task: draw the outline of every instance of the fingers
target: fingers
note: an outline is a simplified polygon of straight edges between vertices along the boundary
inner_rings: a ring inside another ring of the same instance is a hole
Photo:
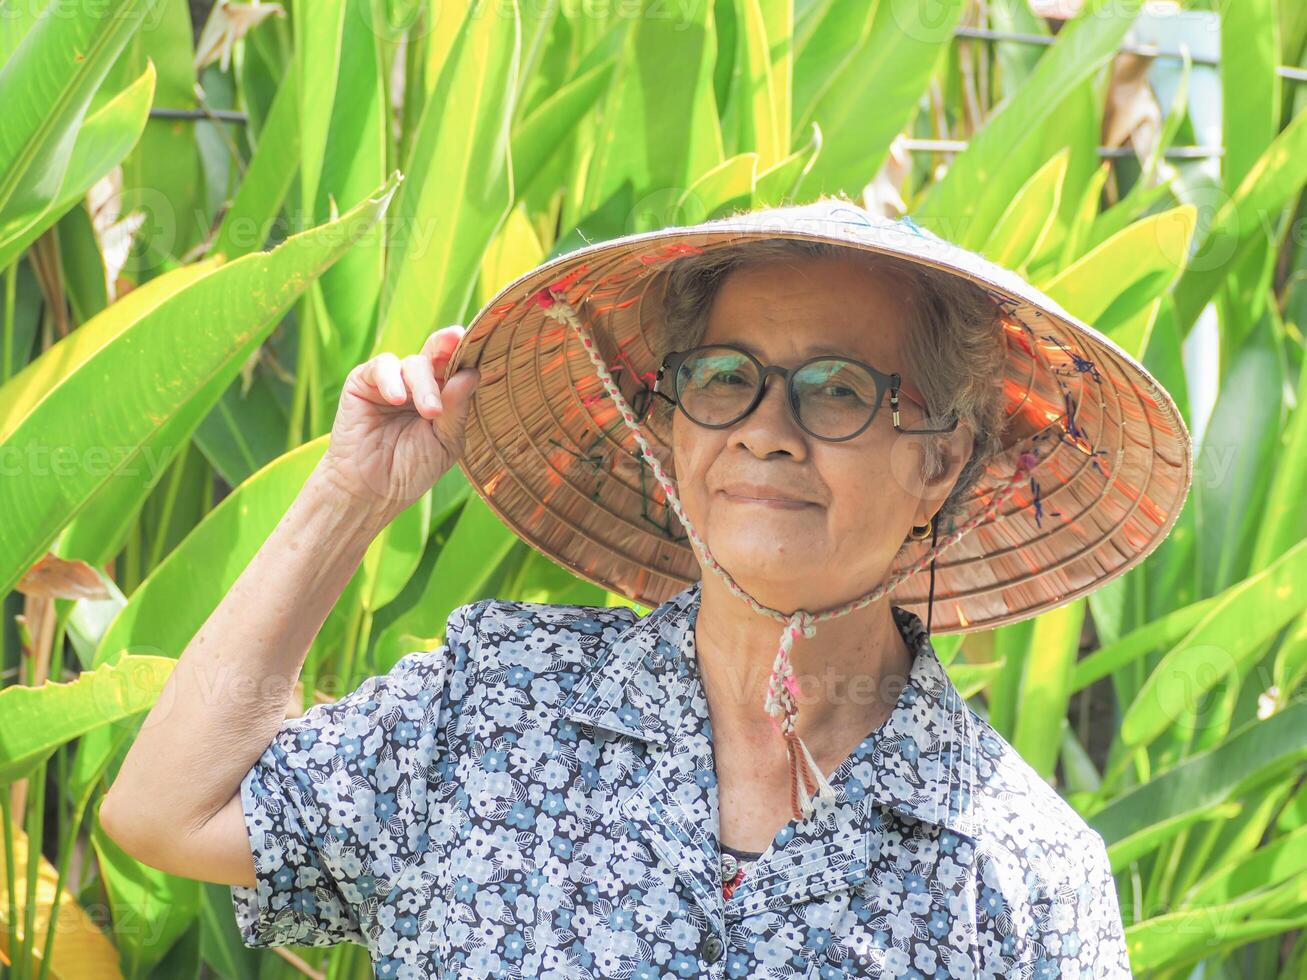
[[[434,332],[427,338],[420,353],[430,360],[434,377],[441,381],[445,380],[450,359],[466,333],[465,328],[460,325],[450,325]]]
[[[442,407],[433,423],[438,435],[447,447],[461,447],[463,442],[463,432],[466,425],[473,393],[479,380],[479,372],[474,368],[465,368],[459,370],[444,383],[441,393]]]
[[[422,354],[415,354],[403,358],[400,363],[401,371],[417,411],[425,417],[432,418],[440,411],[441,399],[429,357]]]
[[[399,359],[393,352],[383,352],[366,361],[358,371],[358,376],[365,389],[364,393],[371,400],[382,404],[399,405],[407,402],[408,396]]]
[[[421,416],[434,421],[452,409],[452,416],[444,423],[448,426],[456,425],[461,432],[479,374],[474,368],[463,369],[442,383],[451,358],[466,331],[462,326],[455,325],[433,332],[424,344],[421,352],[401,358],[391,352],[379,353],[356,369],[363,395],[375,403],[398,407],[411,403]]]

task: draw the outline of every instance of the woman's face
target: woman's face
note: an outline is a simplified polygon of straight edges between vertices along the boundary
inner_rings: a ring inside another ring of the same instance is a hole
[[[761,401],[747,417],[725,429],[704,429],[676,411],[672,431],[674,469],[683,506],[719,562],[758,600],[775,608],[821,608],[859,597],[880,583],[913,524],[921,524],[941,506],[971,452],[972,433],[961,423],[951,436],[944,475],[928,485],[921,478],[923,437],[895,433],[887,394],[871,426],[845,442],[822,441],[801,430],[788,410],[782,379],[770,375]],[[898,371],[909,388],[919,381],[909,374],[900,344],[911,323],[907,288],[846,258],[771,261],[734,270],[721,284],[701,344],[732,343],[748,349],[765,364],[792,367],[815,354],[840,354],[861,360],[886,373]],[[925,425],[921,408],[900,396],[902,425],[907,428]]]

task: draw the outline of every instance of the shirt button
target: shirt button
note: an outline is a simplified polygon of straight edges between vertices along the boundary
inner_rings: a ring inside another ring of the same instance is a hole
[[[723,884],[729,884],[735,880],[739,870],[739,866],[736,858],[732,855],[724,852],[721,856],[721,875]]]
[[[720,937],[715,934],[709,934],[701,945],[701,954],[708,963],[714,963],[721,959],[724,952],[724,944]]]

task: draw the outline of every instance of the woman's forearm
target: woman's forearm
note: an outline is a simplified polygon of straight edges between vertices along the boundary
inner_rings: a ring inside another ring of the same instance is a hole
[[[162,692],[145,721],[100,809],[101,822],[116,840],[149,841],[152,848],[182,841],[228,802],[285,719],[288,700],[314,638],[388,517],[361,504],[339,488],[327,467],[319,463],[285,515],[184,650]]]

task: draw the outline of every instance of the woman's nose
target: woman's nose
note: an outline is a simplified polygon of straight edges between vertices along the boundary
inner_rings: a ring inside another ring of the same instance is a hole
[[[800,460],[806,459],[808,448],[805,433],[798,425],[790,409],[784,377],[768,374],[764,379],[763,395],[755,408],[731,429],[731,441],[741,446],[760,459],[780,452]]]

